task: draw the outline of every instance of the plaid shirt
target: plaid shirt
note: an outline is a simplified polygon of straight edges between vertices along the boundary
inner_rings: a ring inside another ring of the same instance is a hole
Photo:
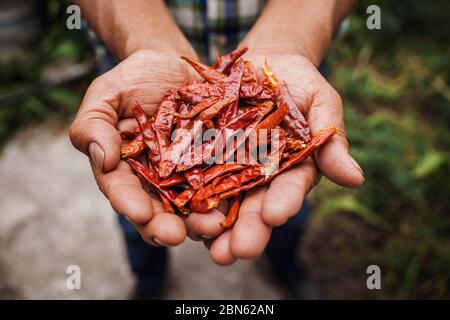
[[[258,17],[265,4],[266,0],[167,0],[166,2],[178,24],[201,58],[210,63],[215,60],[215,53],[223,54],[235,49],[238,44],[245,36],[251,28]]]
[[[238,44],[250,29],[258,17],[267,0],[165,0],[174,18],[185,35],[191,43],[199,56],[202,60],[208,63],[215,61],[215,53],[223,54],[235,49]],[[95,49],[101,70],[106,70],[113,66],[111,64],[111,55],[106,51],[102,42],[96,37],[95,33],[89,30],[88,35]]]

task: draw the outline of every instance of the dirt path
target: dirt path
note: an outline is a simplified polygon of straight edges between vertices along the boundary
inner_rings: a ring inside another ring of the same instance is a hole
[[[122,299],[127,297],[133,285],[133,279],[125,256],[124,245],[116,222],[115,215],[96,186],[85,157],[73,149],[67,137],[66,129],[38,127],[22,131],[12,140],[2,153],[0,159],[0,298],[63,299]],[[228,268],[219,267],[212,262],[203,246],[189,240],[179,247],[172,249],[171,279],[167,294],[168,298],[278,299],[283,297],[282,293],[264,280],[250,261],[241,261]],[[78,265],[81,269],[81,290],[67,290],[66,285],[66,268],[70,265]]]

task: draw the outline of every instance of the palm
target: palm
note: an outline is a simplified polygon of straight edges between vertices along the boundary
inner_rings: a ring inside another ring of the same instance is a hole
[[[325,89],[322,87],[329,84],[322,77],[313,64],[307,59],[297,55],[272,55],[274,56],[262,57],[264,56],[251,57],[251,59],[256,66],[261,65],[265,58],[266,59],[271,68],[279,79],[286,81],[289,91],[304,114],[308,114],[308,109],[314,96],[315,92]]]
[[[193,76],[192,72],[182,60],[176,55],[167,54],[163,55],[155,52],[148,51],[144,52],[140,52],[127,59],[112,70],[113,74],[111,76],[115,78],[113,81],[121,82],[121,89],[119,98],[121,99],[120,108],[118,114],[124,118],[128,118],[132,116],[131,109],[137,100],[150,114],[154,113],[164,93],[171,88],[179,87],[191,80]]]
[[[132,55],[110,71],[96,79],[91,85],[87,91],[77,116],[70,129],[70,137],[74,146],[83,152],[90,155],[93,172],[100,189],[109,200],[115,211],[125,216],[133,223],[144,239],[151,244],[176,245],[184,241],[186,234],[186,229],[180,217],[166,214],[160,202],[150,196],[143,190],[139,180],[124,161],[120,161],[121,138],[117,129],[131,129],[137,125],[133,118],[131,110],[137,100],[148,114],[154,113],[164,93],[170,88],[178,87],[191,80],[192,73],[176,54],[165,53],[164,55],[151,51],[141,51]],[[96,144],[103,155],[99,169],[91,150],[92,144]]]

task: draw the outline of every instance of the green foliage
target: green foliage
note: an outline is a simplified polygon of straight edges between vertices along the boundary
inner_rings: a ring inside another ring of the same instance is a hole
[[[364,169],[366,181],[358,190],[346,190],[327,182],[321,183],[315,194],[317,216],[352,214],[369,223],[377,229],[383,240],[377,247],[375,259],[372,248],[367,247],[367,265],[377,262],[382,265],[384,290],[383,295],[387,297],[410,298],[450,298],[450,220],[449,211],[450,184],[448,180],[450,176],[450,90],[448,86],[450,67],[448,39],[450,39],[449,29],[444,27],[450,10],[448,1],[361,1],[346,33],[336,41],[331,57],[332,83],[344,97],[346,125],[351,152]],[[365,28],[365,8],[370,4],[379,4],[382,11],[382,30],[370,31]],[[351,256],[335,256],[338,264],[340,259],[351,261]],[[326,223],[326,219],[317,218],[314,223]],[[346,233],[344,229],[334,232]]]
[[[0,58],[0,98],[15,92],[19,96],[23,93],[23,89],[37,84],[42,81],[44,71],[53,63],[64,62],[68,64],[82,61],[92,54],[84,32],[75,30],[69,32],[65,27],[65,11],[68,1],[62,1],[52,0],[47,2],[46,11],[46,30],[39,42],[32,50],[26,49],[17,51],[11,56]],[[38,86],[33,95],[24,99],[18,99],[7,105],[0,105],[0,148],[5,144],[14,132],[24,125],[42,121],[67,121],[74,113],[81,101],[85,85],[66,84],[55,89],[48,90],[44,87]]]

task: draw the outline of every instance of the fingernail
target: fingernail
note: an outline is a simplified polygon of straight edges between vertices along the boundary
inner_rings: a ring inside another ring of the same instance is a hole
[[[88,149],[90,157],[97,168],[98,170],[102,171],[104,160],[105,154],[103,150],[98,143],[94,142],[90,143],[90,144]]]
[[[151,240],[155,243],[160,246],[166,246],[165,244],[160,241],[157,237],[152,237],[152,238]]]
[[[209,240],[214,238],[211,236],[203,235],[201,236],[202,240]]]
[[[349,154],[349,157],[354,166],[357,170],[359,170],[362,175],[363,176],[364,176],[364,172],[360,166],[353,157]]]

